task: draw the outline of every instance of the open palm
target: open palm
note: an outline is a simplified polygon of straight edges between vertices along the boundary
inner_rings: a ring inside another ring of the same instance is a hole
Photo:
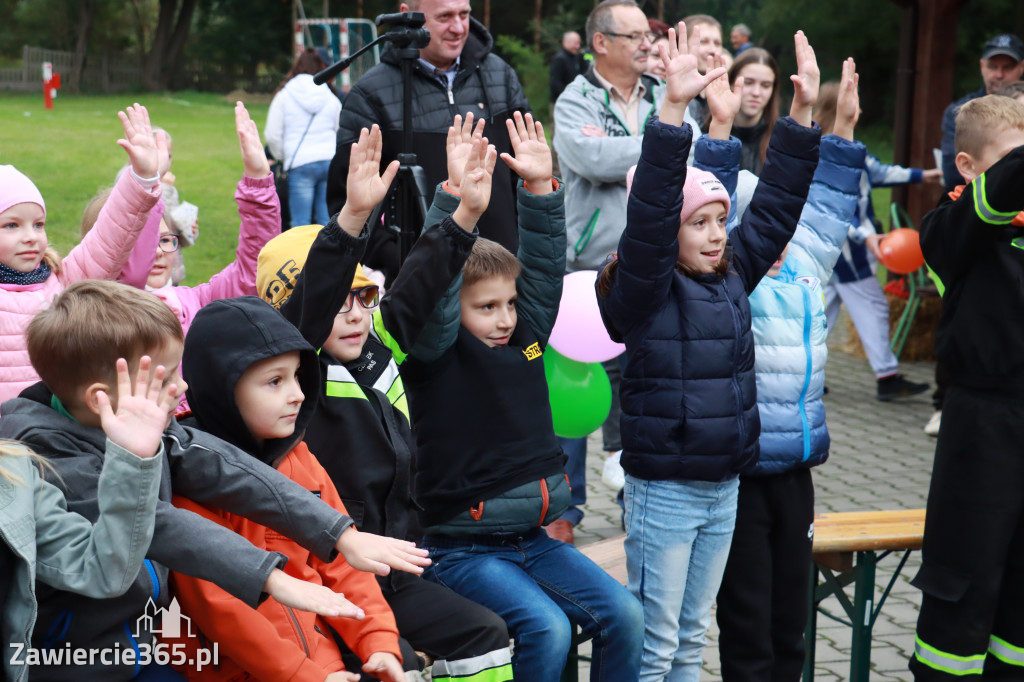
[[[357,141],[352,144],[347,182],[347,194],[346,207],[355,214],[368,214],[384,199],[400,165],[398,161],[393,161],[381,174],[380,167],[382,152],[382,135],[378,125],[374,123],[370,130],[363,128]]]
[[[514,156],[505,153],[501,154],[502,160],[523,179],[527,185],[536,184],[551,178],[553,165],[551,151],[546,141],[542,124],[538,121],[534,121],[532,114],[527,113],[525,117],[518,110],[514,115],[514,120],[506,120],[507,127]]]
[[[141,458],[153,457],[160,447],[162,434],[168,424],[171,411],[176,404],[177,388],[176,384],[162,385],[167,372],[163,366],[157,366],[150,377],[151,360],[149,356],[143,356],[139,361],[139,367],[135,385],[133,389],[126,361],[122,358],[117,360],[117,408],[115,412],[106,391],[97,392],[97,402],[102,429],[112,442]]]
[[[668,31],[668,41],[661,44],[659,54],[665,68],[666,92],[666,99],[674,103],[690,101],[706,88],[708,84],[726,72],[725,67],[713,69],[706,74],[699,73],[697,56],[689,53],[687,42],[685,23],[679,22],[678,31],[670,27]],[[701,25],[693,28],[693,43],[699,45]]]

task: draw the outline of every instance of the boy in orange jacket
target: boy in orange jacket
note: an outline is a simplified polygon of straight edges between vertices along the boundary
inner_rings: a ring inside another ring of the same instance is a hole
[[[344,595],[356,605],[351,618],[328,618],[293,610],[267,598],[255,612],[211,583],[175,573],[173,577],[174,596],[201,636],[167,640],[171,647],[184,643],[184,660],[199,660],[195,648],[216,641],[220,665],[200,670],[197,666],[177,666],[189,679],[238,680],[241,672],[263,680],[359,680],[359,674],[345,672],[335,633],[362,659],[364,672],[388,682],[404,682],[397,627],[373,574],[357,571],[340,558],[327,565],[293,541],[251,521],[177,497],[174,503],[231,528],[258,546],[288,556],[285,572],[309,582],[319,582]],[[195,426],[233,444],[276,469],[340,511],[345,509],[330,478],[301,439],[317,403],[304,397],[315,396],[319,386],[318,362],[314,350],[282,315],[258,297],[243,297],[212,302],[197,314],[186,340],[183,361]]]

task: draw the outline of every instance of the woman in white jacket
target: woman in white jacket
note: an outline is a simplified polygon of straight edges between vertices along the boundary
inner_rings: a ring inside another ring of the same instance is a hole
[[[282,163],[288,174],[288,196],[291,226],[310,224],[325,225],[329,219],[326,198],[326,190],[329,166],[336,149],[336,137],[341,109],[341,102],[328,85],[314,85],[313,75],[327,66],[314,48],[307,48],[298,57],[275,94],[269,109],[264,135],[272,156]]]

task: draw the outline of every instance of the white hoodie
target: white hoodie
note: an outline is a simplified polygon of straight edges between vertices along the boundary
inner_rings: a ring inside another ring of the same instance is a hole
[[[273,98],[268,113],[264,136],[273,157],[284,163],[287,170],[314,162],[334,159],[336,148],[336,137],[341,109],[341,102],[326,85],[315,85],[311,74],[299,74],[292,78]]]

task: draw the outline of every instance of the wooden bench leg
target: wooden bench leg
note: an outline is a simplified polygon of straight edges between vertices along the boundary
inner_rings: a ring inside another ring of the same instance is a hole
[[[857,554],[857,560],[853,611],[850,615],[852,624],[851,670],[850,682],[869,682],[871,653],[876,564],[877,557],[874,551],[862,551]]]

